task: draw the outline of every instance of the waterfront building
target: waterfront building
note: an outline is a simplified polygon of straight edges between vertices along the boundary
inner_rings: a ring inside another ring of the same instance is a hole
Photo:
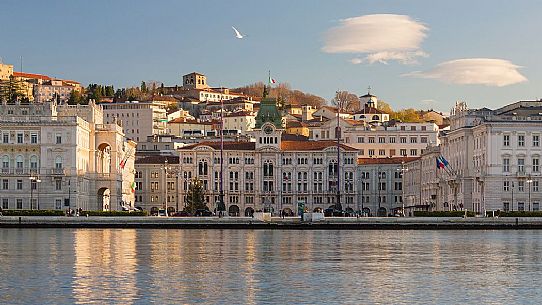
[[[11,103],[3,102],[0,106],[0,168],[1,172],[0,201],[3,209],[54,209],[81,208],[87,210],[120,210],[123,205],[133,205],[134,201],[132,186],[134,179],[134,157],[136,145],[133,141],[127,141],[121,127],[115,124],[104,124],[102,107],[91,102],[87,105],[60,105],[53,101],[41,103]]]
[[[167,103],[155,101],[148,102],[130,101],[120,103],[101,103],[104,110],[104,121],[109,124],[116,123],[121,125],[127,138],[131,139],[137,142],[145,140],[147,136],[158,134],[163,134],[167,133],[167,118],[166,109]]]
[[[166,199],[167,201],[168,211],[176,211],[183,210],[184,206],[184,202],[179,202],[179,169],[180,165],[178,156],[167,155],[149,155],[145,154],[135,161],[135,181],[136,185],[135,194],[135,206],[139,207],[151,212],[157,212],[159,209],[166,208]]]
[[[406,171],[404,164],[418,158],[406,157],[396,157],[394,158],[359,158],[357,170],[357,204],[358,210],[362,211],[364,215],[373,216],[377,216],[400,215],[403,208],[408,203],[404,202],[403,183],[403,175]]]
[[[542,119],[542,101],[521,101],[493,110],[487,108],[469,109],[465,102],[458,102],[452,110],[450,118],[450,130],[442,133],[439,152],[447,161],[448,165],[436,171],[436,152],[428,151],[425,168],[429,169],[432,162],[436,172],[428,177],[428,171],[424,172],[419,180],[422,189],[432,189],[431,195],[422,195],[420,200],[424,202],[435,195],[434,201],[437,209],[450,210],[468,209],[480,214],[490,210],[539,211],[542,198],[539,185],[541,179],[540,160],[542,153],[540,142]],[[438,180],[438,187],[429,185],[435,185]]]

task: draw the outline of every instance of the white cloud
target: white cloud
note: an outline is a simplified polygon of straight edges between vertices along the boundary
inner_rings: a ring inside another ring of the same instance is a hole
[[[342,20],[339,26],[329,29],[324,35],[324,46],[322,50],[327,53],[342,53],[365,54],[364,58],[355,58],[350,61],[354,64],[359,64],[363,62],[373,63],[375,62],[386,63],[391,60],[393,60],[403,63],[415,63],[417,57],[425,57],[429,55],[422,51],[420,45],[427,35],[426,33],[428,29],[425,25],[405,15],[381,14],[354,17]]]
[[[439,64],[432,69],[427,71],[417,71],[403,75],[408,76],[432,79],[437,79],[446,83],[459,84],[474,84],[500,87],[510,85],[527,81],[527,78],[518,71],[519,66],[515,65],[508,60],[484,58],[472,58],[468,59],[461,59],[444,62]]]

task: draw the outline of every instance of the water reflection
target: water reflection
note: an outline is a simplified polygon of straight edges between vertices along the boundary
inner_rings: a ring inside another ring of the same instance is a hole
[[[459,303],[536,304],[541,289],[535,279],[542,278],[542,245],[539,231],[265,231],[195,230],[24,229],[0,229],[0,271],[4,278],[0,283],[0,304],[7,304],[197,304],[323,304],[392,304],[419,303],[455,304]]]

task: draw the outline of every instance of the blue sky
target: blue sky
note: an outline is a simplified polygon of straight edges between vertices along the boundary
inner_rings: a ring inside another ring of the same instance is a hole
[[[323,1],[61,1],[5,1],[1,2],[0,55],[5,63],[14,64],[19,71],[19,56],[24,58],[24,71],[77,80],[84,84],[93,83],[112,84],[116,87],[137,85],[143,80],[157,80],[169,85],[180,84],[181,75],[194,71],[206,74],[211,85],[232,87],[266,80],[268,69],[279,82],[289,82],[292,87],[330,99],[337,89],[350,91],[360,95],[365,94],[369,85],[373,88],[372,92],[395,107],[435,108],[447,112],[456,100],[465,100],[472,107],[499,107],[515,100],[542,98],[542,90],[537,90],[542,80],[542,45],[540,41],[542,1],[506,1],[502,0],[458,1],[411,0],[397,1],[351,0]],[[371,58],[386,56],[397,41],[404,39],[418,55],[403,61],[404,50],[392,49],[394,56],[371,62]],[[350,52],[336,45],[341,34],[342,41],[358,40],[354,51]],[[231,25],[248,35],[245,39],[235,39]],[[405,22],[406,26],[393,27],[392,22]]]

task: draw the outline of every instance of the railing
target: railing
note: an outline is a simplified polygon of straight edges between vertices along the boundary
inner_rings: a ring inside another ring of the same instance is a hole
[[[65,175],[65,171],[64,168],[53,168],[55,169],[51,169],[51,175]]]

